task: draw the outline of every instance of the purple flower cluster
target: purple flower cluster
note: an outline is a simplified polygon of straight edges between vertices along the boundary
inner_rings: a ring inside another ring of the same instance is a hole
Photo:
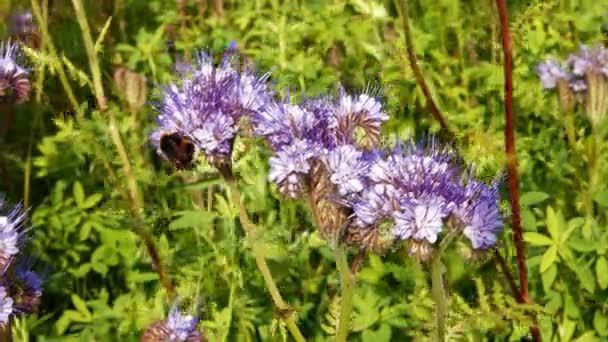
[[[20,250],[23,246],[25,229],[24,224],[26,217],[20,206],[18,206],[8,211],[4,210],[4,199],[0,196],[0,325],[6,325],[9,317],[14,314],[25,314],[34,312],[38,307],[42,293],[42,279],[35,273],[31,269],[32,263],[18,258]]]
[[[365,231],[385,230],[397,241],[407,241],[413,254],[424,257],[445,230],[461,230],[475,250],[486,250],[495,246],[498,242],[497,234],[501,231],[503,224],[502,217],[498,207],[499,199],[496,182],[491,186],[464,175],[464,167],[457,155],[449,146],[440,146],[432,139],[422,143],[398,144],[391,153],[374,161],[365,180],[366,186],[352,202],[354,221],[352,229],[357,229]]]
[[[366,141],[373,143],[378,142],[381,122],[388,120],[388,116],[378,99],[369,93],[363,93],[353,96],[346,94],[342,89],[336,99],[328,96],[314,99],[306,99],[297,104],[277,102],[271,103],[263,111],[259,111],[252,119],[254,126],[254,134],[265,139],[276,153],[270,160],[270,180],[278,184],[281,194],[291,198],[301,197],[310,188],[307,184],[313,161],[322,161],[331,174],[331,183],[337,185],[341,196],[346,197],[362,189],[361,179],[369,162],[371,151],[362,148]],[[359,139],[362,134],[366,140]]]
[[[33,19],[33,15],[31,11],[25,11],[18,13],[12,14],[9,18],[8,30],[10,35],[19,38],[24,39],[38,31]]]
[[[380,251],[394,242],[409,242],[411,250],[417,254],[424,254],[436,243],[446,227],[460,231],[469,239],[474,249],[485,250],[493,247],[498,243],[497,235],[502,229],[502,217],[498,207],[499,197],[496,184],[487,185],[465,175],[465,167],[452,148],[440,145],[431,139],[421,144],[398,144],[391,153],[386,154],[376,147],[382,122],[389,119],[379,100],[367,92],[352,97],[341,90],[338,96],[304,100],[299,104],[273,103],[253,117],[255,134],[264,138],[276,153],[270,160],[270,180],[277,184],[282,195],[292,198],[308,197],[318,225],[328,225],[332,228],[320,227],[322,234],[331,243],[342,241],[358,247]],[[334,215],[333,219],[323,216]]]
[[[574,94],[576,99],[582,102],[586,114],[594,127],[599,127],[608,115],[608,79],[608,49],[599,45],[589,47],[582,44],[577,52],[570,54],[564,66],[555,60],[549,60],[537,66],[537,72],[545,89],[557,88],[562,108],[567,111],[572,110],[574,103]]]
[[[17,104],[22,103],[28,100],[31,86],[28,76],[29,76],[29,71],[20,64],[22,60],[18,44],[9,42],[0,43],[0,102],[16,103]]]
[[[266,83],[267,75],[258,76],[248,68],[238,66],[240,59],[234,50],[229,50],[222,56],[220,64],[216,66],[211,55],[204,53],[199,54],[197,63],[181,71],[180,82],[164,88],[161,100],[156,106],[159,127],[151,134],[151,142],[161,156],[171,160],[176,159],[173,149],[163,148],[163,137],[172,136],[186,140],[194,146],[196,154],[202,151],[212,165],[221,165],[229,162],[234,140],[239,130],[238,125],[242,117],[251,115],[264,108],[271,96]]]
[[[574,92],[581,92],[587,89],[588,83],[585,77],[589,74],[602,75],[608,78],[608,50],[602,46],[598,45],[590,47],[581,44],[578,51],[569,55],[564,65],[553,58],[537,65],[536,71],[540,78],[542,84],[545,89],[554,89],[560,80],[566,81]]]
[[[141,342],[201,342],[206,341],[205,339],[196,327],[199,321],[199,316],[196,317],[182,314],[176,304],[171,310],[166,320],[154,323],[148,327],[141,337]]]

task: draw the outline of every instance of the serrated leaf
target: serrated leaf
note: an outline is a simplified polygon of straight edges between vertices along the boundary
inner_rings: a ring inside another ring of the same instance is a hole
[[[544,246],[549,245],[553,245],[554,241],[550,238],[546,236],[539,233],[533,232],[527,232],[523,234],[523,236],[525,241],[528,242],[533,245]]]
[[[540,265],[540,272],[544,272],[552,265],[557,261],[557,246],[553,245],[552,246],[548,248],[546,252],[543,255]]]
[[[596,262],[595,268],[596,270],[596,275],[598,283],[601,289],[606,289],[608,286],[608,262],[604,256],[600,256]]]
[[[520,202],[521,206],[529,206],[537,204],[542,202],[549,198],[549,195],[543,192],[528,192],[523,194],[522,194],[520,198]]]

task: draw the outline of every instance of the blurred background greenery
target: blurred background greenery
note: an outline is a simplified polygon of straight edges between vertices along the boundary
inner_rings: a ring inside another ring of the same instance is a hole
[[[156,97],[155,88],[172,80],[175,63],[188,62],[197,49],[220,51],[233,42],[262,71],[271,71],[276,90],[320,94],[336,88],[339,83],[354,91],[373,85],[383,87],[390,119],[383,129],[388,136],[406,138],[439,132],[439,125],[433,121],[406,57],[399,14],[393,1],[369,0],[176,0],[114,0],[84,1],[102,67],[102,81],[117,125],[96,109],[88,60],[80,29],[70,0],[1,0],[0,16],[4,18],[33,9],[37,30],[28,40],[33,80],[32,99],[24,105],[0,108],[2,130],[0,138],[0,188],[14,203],[22,198],[31,209],[31,252],[48,271],[40,313],[17,320],[13,326],[14,340],[63,341],[136,341],[144,327],[165,315],[168,303],[140,238],[134,233],[133,200],[126,189],[128,180],[136,179],[144,204],[140,217],[158,245],[163,262],[183,301],[201,297],[203,329],[211,341],[279,341],[287,336],[252,260],[243,243],[234,208],[216,173],[175,172],[149,149],[147,137],[156,119],[150,104]],[[531,295],[540,306],[518,305],[492,259],[468,264],[451,257],[448,266],[450,302],[449,334],[455,340],[519,340],[528,333],[529,313],[535,312],[545,341],[608,341],[608,165],[605,138],[598,150],[589,151],[590,125],[580,113],[561,113],[556,97],[543,91],[533,67],[548,56],[563,57],[583,43],[606,43],[601,27],[607,23],[608,3],[601,0],[527,1],[508,1],[514,48],[514,94],[523,226],[529,241],[527,250]],[[412,33],[421,67],[435,100],[458,138],[464,157],[478,165],[478,173],[492,175],[505,170],[502,54],[498,18],[494,0],[414,0],[409,2]],[[236,167],[242,179],[246,207],[256,222],[265,228],[269,262],[285,299],[297,309],[302,331],[311,341],[331,340],[339,285],[330,251],[314,231],[309,213],[303,203],[282,201],[267,180],[267,151],[259,142],[241,142]],[[368,256],[360,273],[350,339],[373,342],[422,340],[431,333],[432,307],[425,270],[401,251],[386,257]],[[507,225],[500,251],[516,273],[511,230]],[[116,128],[124,146],[121,152],[110,136]],[[7,19],[0,23],[0,36],[9,38]],[[565,134],[568,121],[574,126],[573,136]],[[126,168],[121,153],[126,152],[130,168]],[[599,180],[588,186],[593,171]]]

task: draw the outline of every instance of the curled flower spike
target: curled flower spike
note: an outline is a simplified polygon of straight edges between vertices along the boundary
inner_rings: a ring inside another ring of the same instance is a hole
[[[31,11],[24,11],[24,12],[12,14],[9,19],[8,30],[10,35],[24,39],[29,36],[35,33],[37,29],[33,19],[33,15]]]
[[[19,251],[20,246],[24,230],[22,229],[26,216],[25,212],[22,211],[20,206],[17,206],[3,215],[0,217],[0,276],[4,275],[6,271],[11,264],[15,256]],[[4,200],[0,196],[0,210],[4,210]]]
[[[28,100],[31,86],[28,76],[29,71],[19,64],[21,59],[21,57],[17,43],[13,43],[9,42],[0,43],[0,101],[19,104]]]
[[[13,312],[13,299],[8,296],[5,286],[0,286],[0,326],[3,326],[7,324],[10,316]]]
[[[600,45],[589,47],[583,44],[581,44],[578,52],[571,54],[567,61],[571,68],[574,75],[579,76],[584,76],[589,72],[602,74],[608,78],[608,50]]]
[[[176,305],[173,306],[166,320],[153,323],[144,333],[141,338],[141,342],[204,342],[206,340],[196,328],[200,318],[182,314]]]
[[[163,91],[160,102],[155,107],[159,113],[158,120],[159,127],[151,134],[150,138],[159,155],[175,163],[178,168],[184,168],[194,161],[198,152],[202,152],[208,159],[211,164],[216,166],[230,163],[230,158],[240,119],[245,116],[250,116],[264,107],[271,98],[266,83],[268,75],[256,75],[246,67],[239,68],[238,62],[240,59],[235,51],[228,51],[223,57],[218,67],[214,65],[212,56],[201,52],[196,63],[183,71],[180,82],[166,87]]]
[[[305,187],[304,183],[304,179],[308,174],[311,169],[311,159],[319,154],[319,148],[306,140],[296,140],[291,144],[280,151],[274,156],[269,159],[270,169],[269,177],[271,181],[277,184],[281,193],[290,198],[297,198],[302,195]]]

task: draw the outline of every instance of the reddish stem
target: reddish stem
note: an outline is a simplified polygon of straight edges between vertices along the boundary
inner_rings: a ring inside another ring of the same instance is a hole
[[[447,123],[436,104],[427,86],[421,70],[418,64],[411,35],[409,20],[409,16],[407,8],[406,0],[398,1],[401,11],[402,21],[408,58],[411,67],[415,76],[417,82],[420,87],[421,88],[426,99],[432,115],[439,123],[442,129],[446,132],[449,137],[453,137]]]
[[[512,54],[512,48],[508,22],[507,10],[505,0],[496,0],[500,22],[504,61],[505,87],[505,108],[506,116],[505,139],[505,145],[507,161],[507,170],[509,186],[509,191],[512,213],[512,223],[519,271],[520,285],[520,300],[527,304],[531,302],[528,285],[528,273],[525,261],[525,247],[522,234],[518,186],[517,163],[515,145],[513,103],[512,66],[513,61]],[[535,342],[541,340],[538,328],[535,325],[529,328]]]

